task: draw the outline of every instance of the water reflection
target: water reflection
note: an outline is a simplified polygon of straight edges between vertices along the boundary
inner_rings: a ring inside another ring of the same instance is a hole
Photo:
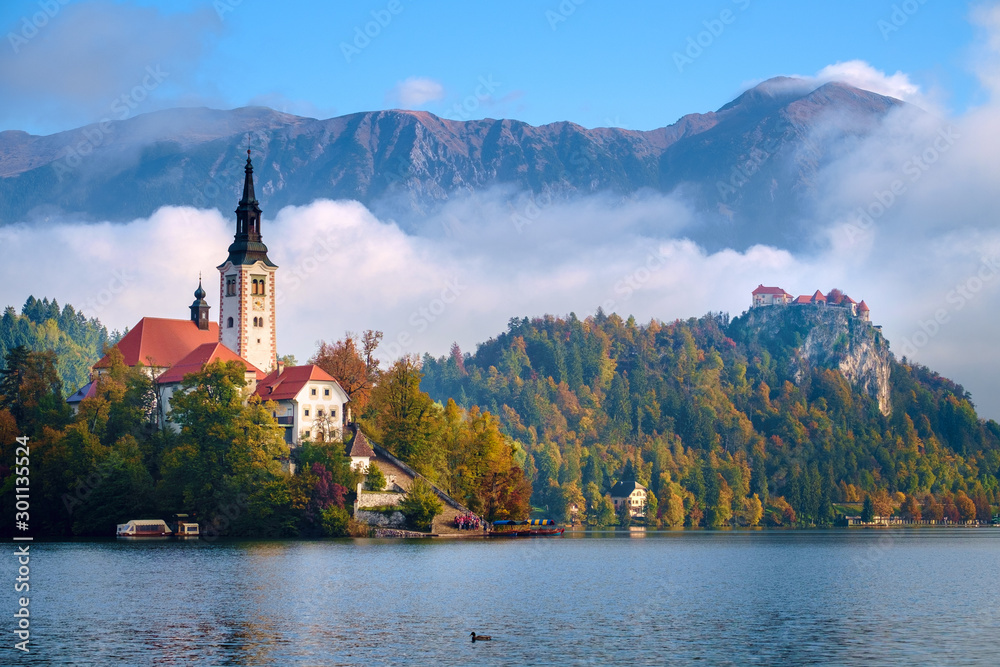
[[[929,531],[755,531],[645,531],[567,532],[564,538],[498,541],[376,541],[137,543],[107,542],[40,544],[33,563],[32,636],[36,649],[22,664],[161,664],[314,665],[400,662],[441,665],[629,662],[639,664],[706,662],[712,664],[999,664],[1000,652],[993,642],[998,622],[992,582],[1000,562],[1000,531],[940,530]],[[467,635],[471,631],[493,635],[494,642],[471,644]]]

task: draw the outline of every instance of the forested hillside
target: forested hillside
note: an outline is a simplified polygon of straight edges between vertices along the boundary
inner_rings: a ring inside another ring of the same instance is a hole
[[[1000,425],[979,419],[965,389],[924,367],[893,359],[878,329],[853,318],[846,325],[832,307],[829,322],[806,323],[798,307],[775,309],[772,317],[785,318],[784,327],[763,326],[752,312],[732,321],[720,314],[666,324],[655,321],[643,326],[615,315],[510,320],[508,330],[466,356],[455,346],[450,356],[434,359],[425,355],[423,388],[440,402],[452,397],[462,406],[474,404],[501,416],[503,429],[526,447],[534,483],[533,503],[565,516],[576,503],[592,523],[609,523],[607,491],[617,480],[633,478],[654,492],[652,523],[718,526],[735,522],[752,525],[760,520],[780,525],[830,524],[842,503],[875,502],[875,510],[932,518],[989,518],[998,499],[997,475],[1000,470]],[[880,410],[878,388],[867,387],[865,377],[845,378],[847,363],[887,364],[888,415]],[[824,325],[835,348],[820,355],[804,342],[822,339]]]
[[[6,307],[0,320],[0,370],[9,351],[19,346],[38,352],[50,350],[56,353],[58,359],[56,369],[64,393],[71,393],[88,381],[92,365],[102,356],[104,347],[109,343],[109,335],[105,327],[95,318],[88,319],[69,304],[61,308],[55,300],[50,301],[46,298],[38,300],[31,296],[24,304],[20,314],[11,306]]]

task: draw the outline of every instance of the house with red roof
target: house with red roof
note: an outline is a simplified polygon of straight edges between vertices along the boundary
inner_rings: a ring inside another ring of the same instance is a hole
[[[300,445],[302,441],[328,441],[341,439],[345,425],[350,421],[349,398],[336,379],[317,365],[286,367],[279,362],[277,369],[256,383],[255,394],[263,401],[274,401],[277,405],[274,415],[285,430],[285,441],[294,447]]]
[[[779,287],[770,287],[760,284],[752,293],[752,306],[755,307],[789,304],[792,300],[792,296]]]
[[[204,343],[193,350],[168,369],[159,375],[155,380],[159,397],[160,423],[177,430],[177,426],[169,420],[170,403],[175,393],[181,389],[181,384],[186,376],[199,372],[208,364],[218,361],[225,362],[236,361],[245,367],[245,379],[251,391],[255,390],[257,383],[265,377],[264,373],[221,343],[216,341]]]

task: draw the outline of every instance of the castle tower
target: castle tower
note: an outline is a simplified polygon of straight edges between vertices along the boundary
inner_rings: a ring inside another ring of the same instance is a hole
[[[278,267],[267,257],[267,247],[263,244],[260,230],[261,210],[255,196],[253,178],[253,168],[248,149],[243,194],[236,210],[236,232],[233,243],[228,247],[229,257],[219,268],[220,274],[220,342],[260,369],[270,373],[276,364],[275,291],[275,274]]]

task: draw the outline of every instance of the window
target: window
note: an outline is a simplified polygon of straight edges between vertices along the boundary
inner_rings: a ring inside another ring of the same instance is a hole
[[[316,388],[311,388],[311,396],[315,396],[317,395],[317,391]]]
[[[236,279],[237,279],[235,275],[231,275],[225,277],[226,285],[226,296],[232,296],[236,295]]]
[[[309,408],[305,408],[304,411],[304,416],[306,416],[306,417],[310,416],[310,410]]]
[[[331,418],[336,419],[337,415],[337,413],[336,408],[331,408],[330,413]]]
[[[227,322],[227,328],[232,328],[234,325],[234,321],[233,317],[228,317]]]
[[[324,415],[323,410],[321,409],[317,409],[317,416],[318,418],[322,418]]]
[[[324,395],[325,397],[329,397],[330,395],[330,390],[329,388],[325,388],[324,391]]]
[[[307,430],[308,431],[304,431],[303,436],[303,437],[308,439],[309,438],[311,437],[311,432]]]
[[[265,295],[265,284],[266,278],[263,276],[254,276],[251,281],[252,291],[251,289],[253,295]]]

